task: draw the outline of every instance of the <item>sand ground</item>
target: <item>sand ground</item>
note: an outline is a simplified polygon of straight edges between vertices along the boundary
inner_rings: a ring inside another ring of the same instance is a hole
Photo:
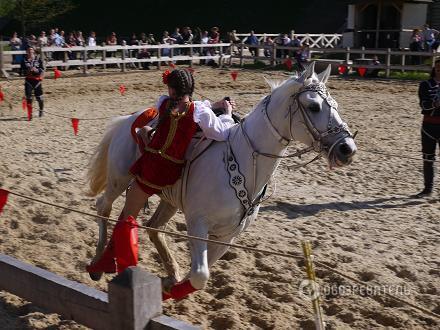
[[[332,78],[328,84],[331,94],[339,103],[342,115],[352,130],[358,130],[357,144],[360,149],[353,164],[346,168],[330,171],[323,160],[296,171],[288,171],[283,162],[277,173],[277,187],[275,195],[263,205],[258,220],[235,242],[254,247],[292,253],[301,253],[300,240],[312,240],[316,259],[361,280],[406,289],[404,298],[440,314],[440,239],[439,187],[433,198],[422,200],[408,198],[422,187],[421,161],[378,155],[366,151],[375,150],[421,159],[419,141],[421,116],[418,109],[417,82],[346,80]],[[78,136],[74,136],[69,119],[58,117],[52,114],[84,118],[109,117],[133,112],[149,106],[165,91],[160,72],[153,70],[137,73],[82,77],[66,77],[56,80],[44,80],[47,116],[28,122],[21,107],[22,81],[0,82],[7,101],[13,101],[11,110],[4,101],[0,106],[0,187],[85,211],[94,211],[94,199],[85,196],[84,172],[90,154],[102,136],[106,121],[80,121]],[[283,329],[312,328],[311,304],[298,291],[299,284],[306,278],[302,262],[232,249],[211,270],[211,278],[206,289],[178,302],[165,302],[164,314],[200,325],[207,329]],[[94,253],[98,227],[91,218],[10,196],[9,202],[0,218],[0,252],[101,290],[106,290],[109,275],[99,282],[91,281],[84,268]],[[378,328],[419,329],[439,328],[439,320],[385,298],[381,295],[337,294],[326,292],[323,307],[326,321],[332,329],[373,329]],[[233,82],[228,71],[196,67],[197,91],[212,99],[219,99],[227,95],[236,99],[241,114],[247,113],[269,90],[260,73],[240,72],[237,81]],[[61,318],[6,292],[0,292],[0,329],[83,329],[81,325]],[[165,275],[146,233],[140,232],[140,266],[158,275]],[[317,268],[320,285],[326,289],[352,284],[329,271]],[[189,263],[186,241],[170,239],[170,244],[182,267],[187,268]],[[183,214],[178,214],[169,229],[185,232]],[[119,213],[122,203],[122,197],[115,202],[113,217]],[[127,89],[125,96],[120,96],[118,88],[123,83]],[[281,72],[273,72],[272,77],[285,77]],[[157,206],[157,199],[153,197],[152,207]]]

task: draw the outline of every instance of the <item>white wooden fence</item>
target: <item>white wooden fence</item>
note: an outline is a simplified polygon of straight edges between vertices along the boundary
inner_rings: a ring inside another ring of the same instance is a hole
[[[290,31],[290,39],[293,39],[296,35],[300,40],[302,44],[307,43],[313,48],[333,48],[338,47],[342,41],[342,34],[308,34],[310,33],[303,34],[295,33],[294,31]],[[267,37],[276,38],[280,34],[266,33],[261,34],[255,33],[254,34],[258,39],[260,43],[265,42]],[[237,33],[236,36],[241,39],[242,43],[244,43],[250,34],[248,33]]]
[[[118,65],[121,71],[125,71],[129,65],[133,67],[145,63],[153,63],[159,68],[164,64],[179,61],[187,61],[191,67],[196,61],[205,60],[215,60],[221,67],[226,64],[230,65],[236,60],[241,67],[249,60],[253,61],[257,60],[267,62],[272,66],[282,63],[286,60],[286,56],[291,57],[299,48],[274,45],[259,45],[251,47],[258,50],[255,57],[249,51],[249,45],[243,44],[221,43],[217,44],[157,45],[135,46],[107,46],[62,48],[58,47],[45,47],[40,50],[46,67],[81,67],[85,74],[91,65],[98,65],[105,68],[109,65]],[[440,53],[430,52],[395,51],[390,49],[378,49],[322,48],[310,47],[310,59],[322,64],[330,63],[336,71],[339,65],[345,65],[349,69],[356,69],[360,67],[367,69],[385,70],[386,76],[389,77],[392,70],[430,72]],[[25,51],[3,51],[0,45],[0,69],[3,76],[7,76],[9,71],[20,66],[12,63],[12,56],[25,54]],[[429,64],[413,65],[408,62],[415,57],[428,60]],[[381,64],[371,65],[373,54],[384,58]],[[134,53],[145,50],[151,54],[146,58],[138,57]],[[76,53],[76,59],[68,59],[71,52]],[[60,56],[54,56],[57,52]]]
[[[37,267],[27,264],[8,256],[0,254],[0,290],[5,290],[49,311],[57,313],[68,319],[73,320],[88,327],[99,330],[129,330],[133,329],[138,330],[144,329],[151,330],[195,330],[199,328],[178,320],[162,315],[162,293],[161,282],[159,278],[137,267],[130,267],[109,282],[108,294],[87,286],[83,284],[68,280],[62,277]]]

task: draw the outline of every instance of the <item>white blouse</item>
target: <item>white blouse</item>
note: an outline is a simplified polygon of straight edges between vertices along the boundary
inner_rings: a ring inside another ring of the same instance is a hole
[[[231,116],[226,114],[217,117],[213,111],[212,112],[211,103],[207,100],[203,101],[194,101],[194,107],[193,118],[194,122],[198,124],[202,130],[206,138],[215,140],[220,141],[224,141],[228,139],[229,133],[229,128],[235,124],[235,123]],[[169,97],[163,94],[159,99],[157,103],[157,109],[159,109],[164,100],[165,100]]]

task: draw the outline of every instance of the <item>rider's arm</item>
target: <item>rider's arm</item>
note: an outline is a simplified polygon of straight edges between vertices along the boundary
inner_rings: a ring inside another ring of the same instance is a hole
[[[440,115],[439,101],[438,96],[438,87],[434,86],[431,86],[431,80],[423,81],[419,86],[419,97],[421,109],[422,114],[427,115]]]
[[[198,124],[207,138],[212,139],[219,141],[223,141],[227,140],[229,133],[229,128],[235,124],[230,114],[221,115],[217,117],[212,110],[211,105],[209,101],[194,101],[194,112],[193,117],[194,121]]]

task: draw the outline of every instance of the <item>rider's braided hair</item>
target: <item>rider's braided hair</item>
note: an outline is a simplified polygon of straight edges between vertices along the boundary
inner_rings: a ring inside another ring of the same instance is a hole
[[[173,88],[176,92],[176,98],[171,100],[169,107],[170,109],[174,109],[179,103],[185,95],[189,95],[191,101],[192,99],[192,95],[194,91],[194,79],[190,71],[183,69],[174,69],[168,76],[168,86]]]

